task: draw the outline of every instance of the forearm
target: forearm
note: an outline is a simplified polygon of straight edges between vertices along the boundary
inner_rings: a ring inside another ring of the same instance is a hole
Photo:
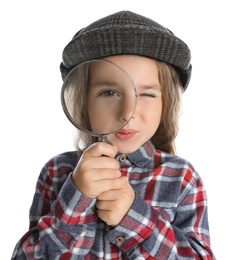
[[[144,201],[136,194],[135,200],[130,210],[127,215],[117,227],[110,231],[109,238],[112,243],[117,245],[128,257],[128,259],[136,259],[141,256],[145,259],[186,259],[189,257],[193,259],[213,259],[211,250],[210,249],[208,232],[205,234],[194,231],[192,226],[190,229],[175,226],[173,222],[173,214],[171,214],[170,209],[161,209],[157,207],[152,207]],[[123,239],[117,239],[118,237]]]
[[[52,206],[48,214],[41,216],[37,225],[29,230],[18,243],[13,254],[13,259],[56,259],[56,258],[67,254],[72,255],[76,254],[82,257],[88,253],[94,241],[95,235],[95,228],[97,221],[97,217],[92,209],[96,201],[84,197],[74,186],[71,182],[70,175]],[[38,200],[35,204],[39,203]],[[85,247],[82,247],[83,243]]]

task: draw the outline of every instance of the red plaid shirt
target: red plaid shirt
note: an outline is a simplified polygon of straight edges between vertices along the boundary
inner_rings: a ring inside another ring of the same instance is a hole
[[[74,185],[71,178],[71,174],[80,158],[80,152],[68,152],[57,156],[52,159],[43,167],[37,183],[36,190],[30,212],[30,226],[29,230],[16,245],[12,259],[61,259],[65,260],[72,259],[155,259],[215,259],[210,248],[210,243],[207,210],[207,203],[206,194],[201,179],[190,163],[179,157],[156,150],[152,144],[146,143],[137,151],[124,157],[119,153],[116,158],[120,163],[120,169],[123,174],[127,175],[136,195],[134,202],[127,214],[118,226],[111,228],[98,218],[94,209],[96,199],[89,199],[79,192]]]

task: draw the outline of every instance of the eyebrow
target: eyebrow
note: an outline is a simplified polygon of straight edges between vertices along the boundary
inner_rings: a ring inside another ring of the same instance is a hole
[[[142,85],[141,84],[140,89],[145,90],[150,90],[148,89],[152,90],[150,89],[154,90],[158,90],[161,91],[161,89],[162,89],[160,85],[154,84],[150,84],[152,85]]]
[[[111,88],[113,87],[117,87],[119,84],[117,82],[109,80],[92,80],[94,81],[89,81],[88,86],[89,88],[89,86],[95,89],[98,88],[98,89],[107,87]]]
[[[106,85],[110,86],[119,85],[118,82],[109,80],[95,80],[90,83],[94,86],[99,86],[100,87],[102,85]]]

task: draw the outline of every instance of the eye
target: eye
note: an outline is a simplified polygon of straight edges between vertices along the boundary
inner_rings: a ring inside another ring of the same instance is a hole
[[[152,93],[141,93],[140,96],[145,97],[156,98],[156,94]]]
[[[112,90],[104,90],[100,92],[99,95],[99,96],[108,97],[118,96],[120,95],[116,92]]]

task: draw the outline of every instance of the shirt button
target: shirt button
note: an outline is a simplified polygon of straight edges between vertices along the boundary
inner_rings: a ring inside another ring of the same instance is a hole
[[[123,243],[124,241],[124,237],[120,236],[119,235],[116,239],[116,242],[119,243]]]
[[[121,155],[119,159],[121,162],[125,162],[126,158],[126,155]]]

